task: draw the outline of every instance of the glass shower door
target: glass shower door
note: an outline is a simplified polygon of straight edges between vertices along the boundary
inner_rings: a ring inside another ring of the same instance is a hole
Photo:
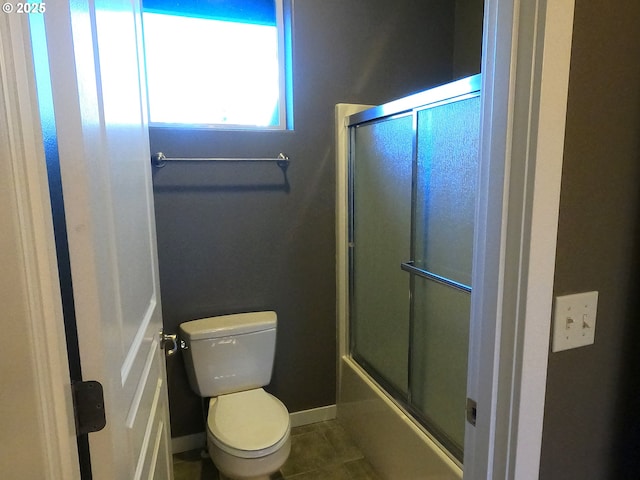
[[[464,438],[472,256],[475,208],[480,100],[478,96],[472,98],[417,111],[417,158],[414,219],[412,233],[412,261],[409,268],[403,267],[411,272],[412,306],[412,323],[410,336],[411,404],[443,444],[458,458],[462,458]]]
[[[352,356],[382,383],[406,397],[408,393],[409,329],[409,278],[399,268],[400,262],[410,254],[413,139],[413,116],[410,114],[359,125],[352,130],[351,179],[352,198],[351,233],[352,243],[357,245],[351,256],[351,291],[350,336]]]
[[[462,462],[466,415],[466,393],[471,293],[471,279],[480,112],[479,75],[379,107],[351,116],[350,193],[350,349],[352,357],[401,407],[454,457]],[[404,109],[392,111],[397,105]]]

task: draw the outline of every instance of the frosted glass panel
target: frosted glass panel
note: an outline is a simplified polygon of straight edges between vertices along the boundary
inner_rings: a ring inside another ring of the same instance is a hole
[[[353,223],[352,280],[351,330],[352,354],[362,363],[374,369],[384,380],[406,396],[408,386],[409,302],[409,276],[400,269],[400,264],[410,256],[413,121],[410,115],[362,125],[352,129]]]
[[[446,446],[455,454],[461,457],[464,439],[467,367],[467,358],[469,334],[470,294],[465,292],[415,275],[413,302],[414,314],[412,333],[412,353],[411,357],[412,373],[412,403],[420,412],[442,440],[448,441]]]
[[[350,198],[351,202],[350,329],[351,354],[383,387],[457,459],[463,461],[471,288],[471,277],[479,144],[480,102],[478,89],[444,97],[438,103],[430,96],[431,107],[417,102],[412,111],[390,118],[392,104],[351,117],[350,121],[363,122],[351,127]]]
[[[471,273],[479,133],[480,97],[469,99],[419,111],[418,116],[416,206],[414,241],[415,248],[414,262],[415,266],[465,285],[471,286]]]

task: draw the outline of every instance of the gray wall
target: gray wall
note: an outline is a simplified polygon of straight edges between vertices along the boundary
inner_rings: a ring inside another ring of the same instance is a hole
[[[456,0],[455,15],[454,47],[453,54],[453,78],[460,78],[476,74],[480,72],[482,42],[483,16],[483,0]]]
[[[455,4],[446,0],[351,0],[296,0],[293,20],[295,132],[236,132],[151,129],[151,149],[172,156],[271,156],[285,151],[292,160],[288,173],[290,192],[282,188],[283,176],[276,166],[169,165],[154,172],[154,184],[163,311],[166,332],[173,332],[181,322],[205,316],[271,308],[278,312],[279,326],[275,370],[269,390],[281,399],[292,412],[335,403],[336,365],[334,147],[334,105],[341,102],[378,104],[452,80],[453,64]],[[181,354],[168,359],[170,405],[173,437],[203,431],[200,401],[188,388]]]
[[[638,26],[640,3],[636,0],[625,0],[614,3],[603,0],[576,0],[562,185],[554,294],[559,295],[591,290],[599,290],[595,345],[551,354],[549,363],[540,479],[640,479],[640,304],[640,102],[640,33]]]

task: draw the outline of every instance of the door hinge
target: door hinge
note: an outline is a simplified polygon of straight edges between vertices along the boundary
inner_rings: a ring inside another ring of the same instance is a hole
[[[471,424],[472,426],[476,426],[477,408],[477,402],[471,398],[467,398],[466,403],[466,416],[467,422]]]
[[[103,389],[102,385],[96,381],[82,381],[72,383],[72,386],[77,435],[81,435],[102,430],[106,424]]]

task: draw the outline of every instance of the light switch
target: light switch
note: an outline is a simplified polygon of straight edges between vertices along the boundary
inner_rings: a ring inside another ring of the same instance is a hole
[[[596,316],[598,295],[597,291],[555,297],[554,317],[554,323],[552,345],[552,351],[556,352],[592,344],[594,343],[595,337]]]

